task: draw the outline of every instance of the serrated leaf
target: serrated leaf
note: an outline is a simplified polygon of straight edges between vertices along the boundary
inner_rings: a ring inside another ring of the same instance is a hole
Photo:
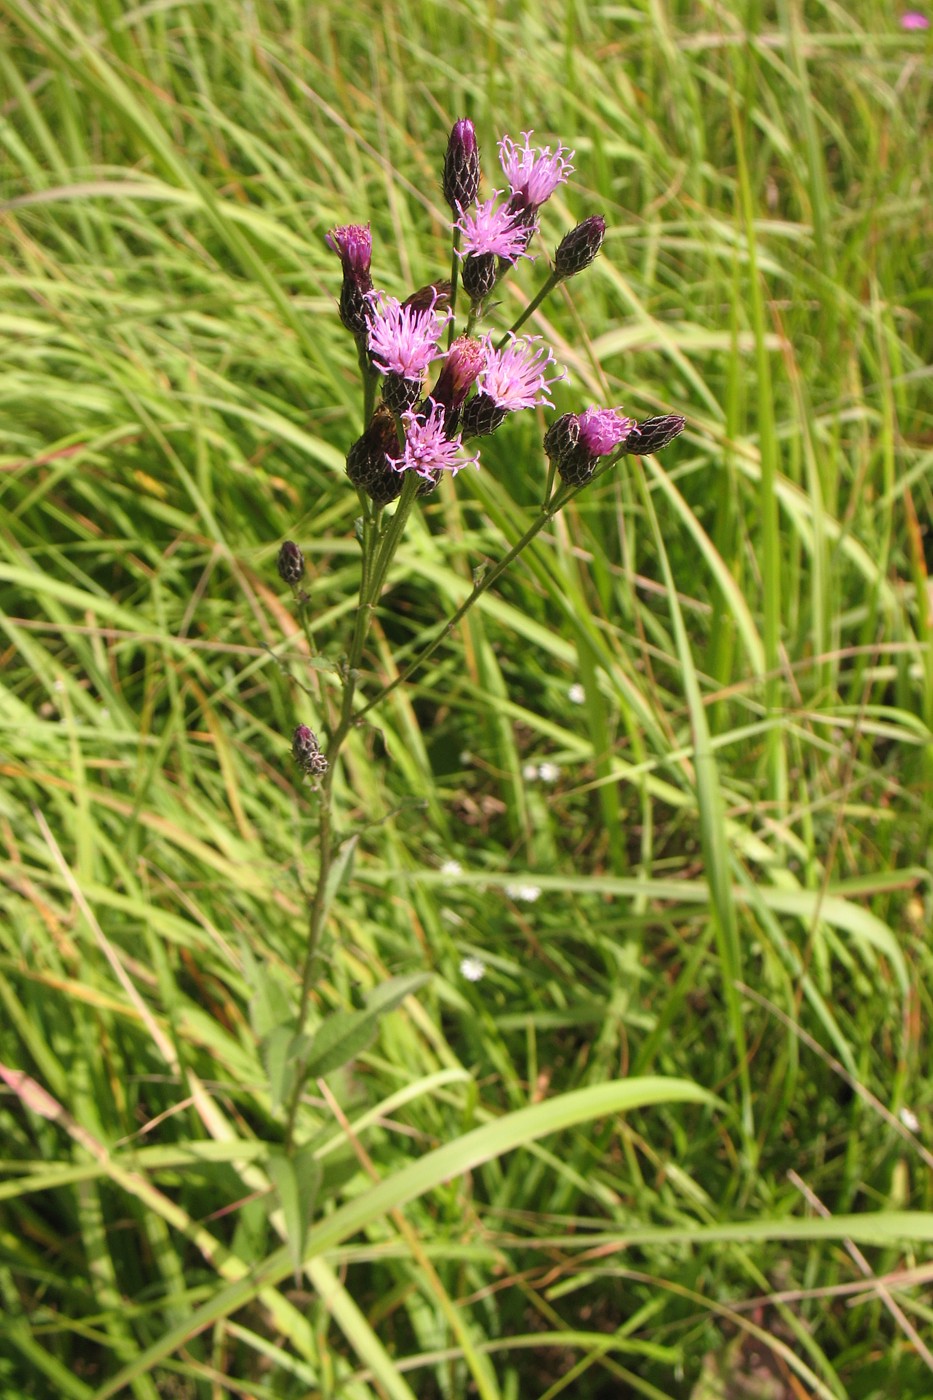
[[[309,1077],[323,1077],[355,1058],[370,1044],[378,1029],[379,1013],[366,1010],[334,1013],[322,1023],[313,1037],[305,1071]]]
[[[368,1011],[378,1012],[381,1016],[396,1008],[406,997],[415,993],[430,981],[431,974],[425,973],[417,973],[394,977],[376,986],[366,995],[366,1006]]]

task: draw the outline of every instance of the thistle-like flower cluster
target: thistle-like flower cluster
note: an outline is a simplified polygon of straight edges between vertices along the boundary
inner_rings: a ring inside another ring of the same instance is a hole
[[[444,161],[442,190],[451,212],[460,283],[470,300],[468,332],[449,343],[453,333],[452,288],[450,282],[433,282],[402,301],[374,288],[371,273],[372,240],[368,225],[349,225],[332,230],[325,239],[343,265],[339,316],[356,337],[362,360],[379,380],[382,398],[365,430],[347,454],[347,475],[380,508],[400,494],[406,472],[420,477],[419,495],[431,491],[443,472],[454,473],[479,461],[463,447],[466,439],[490,436],[514,411],[551,405],[550,388],[565,376],[539,337],[508,333],[495,345],[490,335],[471,334],[492,290],[520,259],[529,257],[528,246],[537,230],[539,210],[572,173],[574,152],[563,145],[532,147],[530,130],[519,143],[506,134],[497,146],[506,187],[480,201],[480,153],[472,121],[461,118],[452,128]],[[548,455],[567,485],[581,485],[592,476],[598,458],[637,441],[639,451],[655,451],[680,430],[670,418],[639,425],[612,410],[592,409],[578,416],[566,415],[554,424],[545,443]],[[591,266],[604,243],[606,220],[597,213],[585,219],[564,236],[555,253],[549,287]]]

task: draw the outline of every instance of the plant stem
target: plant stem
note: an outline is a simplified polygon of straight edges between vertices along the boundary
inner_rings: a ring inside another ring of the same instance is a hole
[[[525,322],[534,312],[547,296],[563,280],[553,271],[529,304],[513,324],[509,331],[501,338],[497,345],[497,349],[502,349],[507,342],[509,335],[518,331]]]
[[[340,842],[335,839],[333,820],[333,785],[339,753],[354,722],[354,700],[360,665],[373,610],[417,495],[421,479],[409,472],[396,510],[380,537],[376,532],[374,517],[364,517],[363,560],[359,599],[350,646],[344,671],[344,688],[340,714],[327,746],[328,768],[323,778],[319,792],[318,874],[309,917],[308,937],[303,964],[296,1030],[299,1035],[303,1032],[309,1003],[314,966],[327,918],[329,876]],[[297,1112],[303,1086],[303,1071],[300,1065],[287,1108],[285,1139],[286,1153],[292,1150]]]
[[[541,508],[541,513],[506,555],[477,582],[468,597],[444,624],[435,638],[388,684],[355,715],[356,723],[399,685],[409,678],[434,652],[444,639],[462,619],[479,598],[501,575],[521,552],[572,496],[578,488],[562,489]]]
[[[461,231],[455,224],[453,230],[450,281],[451,286],[449,306],[450,312],[450,320],[448,334],[448,350],[452,344],[455,334],[457,297],[459,281],[459,268],[460,260],[458,254],[460,245]]]

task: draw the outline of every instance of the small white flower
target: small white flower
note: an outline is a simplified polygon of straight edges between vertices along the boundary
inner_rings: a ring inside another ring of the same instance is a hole
[[[480,959],[473,956],[467,956],[462,959],[460,963],[460,973],[467,980],[471,982],[479,982],[484,976],[486,972],[486,964]]]
[[[915,1113],[909,1108],[905,1106],[900,1109],[899,1116],[901,1124],[911,1132],[916,1133],[919,1129],[920,1125],[919,1120]]]
[[[550,762],[546,762],[541,764],[538,770],[538,776],[542,782],[550,784],[556,782],[560,776],[561,770],[557,764]]]
[[[62,693],[65,689],[65,683],[61,678],[57,678],[53,683],[52,688],[56,693]]]
[[[581,705],[585,703],[586,697],[585,687],[579,683],[574,683],[569,688],[567,694],[568,699],[574,704]]]
[[[522,775],[526,782],[534,782],[538,777],[538,768],[536,764],[528,763],[522,767]]]
[[[505,888],[505,893],[508,898],[518,901],[533,903],[538,899],[542,892],[540,887],[530,884],[507,884]]]
[[[449,859],[444,861],[440,868],[442,874],[449,876],[459,876],[462,872],[462,867],[459,861],[455,859]]]
[[[462,750],[459,756],[459,762],[464,766],[470,766],[474,761],[472,753],[468,750]]]

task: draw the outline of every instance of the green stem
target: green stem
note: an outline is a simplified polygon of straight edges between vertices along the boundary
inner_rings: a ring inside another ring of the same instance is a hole
[[[455,336],[457,294],[459,283],[460,259],[458,255],[461,237],[461,230],[455,225],[453,231],[450,280],[451,286],[449,306],[451,317],[448,332],[448,350],[451,345]]]
[[[538,517],[505,556],[478,581],[467,598],[444,624],[435,638],[388,684],[355,715],[356,723],[397,687],[409,678],[432,654],[488,588],[495,582],[514,560],[573,495],[578,488],[563,488],[543,507]]]
[[[550,293],[563,279],[553,271],[533,299],[513,324],[509,331],[498,342],[497,348],[501,349],[506,343],[510,334],[516,333]]]
[[[374,518],[364,518],[363,559],[359,601],[344,673],[344,688],[340,714],[327,746],[328,767],[320,787],[319,808],[318,875],[310,911],[308,937],[303,963],[296,1032],[302,1034],[306,1020],[315,962],[327,919],[327,891],[332,864],[340,843],[335,838],[333,823],[333,785],[339,754],[354,722],[354,699],[364,647],[373,611],[418,492],[420,478],[409,472],[396,510],[380,538],[376,534]],[[292,1151],[297,1111],[303,1087],[303,1074],[299,1068],[287,1109],[285,1139],[286,1152]]]

